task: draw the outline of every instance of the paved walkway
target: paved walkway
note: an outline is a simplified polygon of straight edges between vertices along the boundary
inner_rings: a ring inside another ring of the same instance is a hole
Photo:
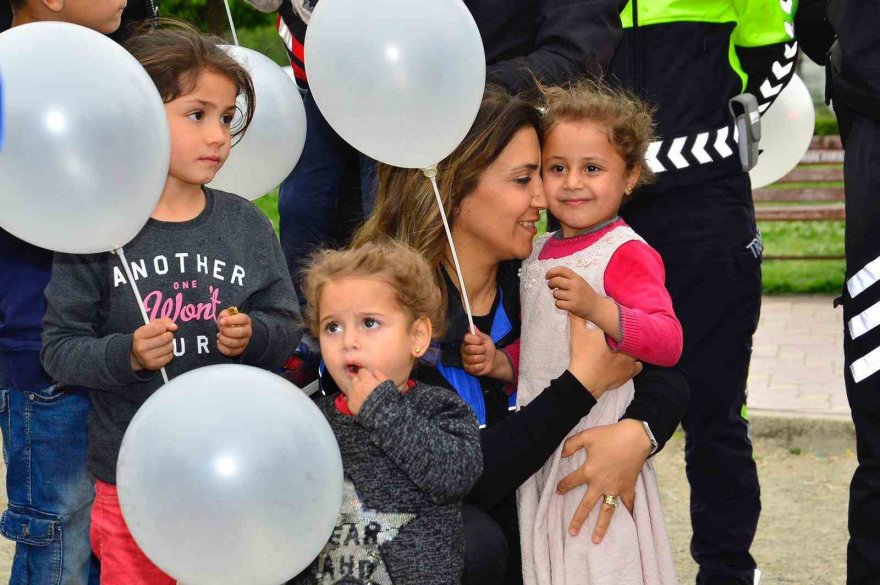
[[[750,413],[782,413],[813,416],[849,417],[850,412],[843,383],[842,308],[833,309],[831,296],[764,296],[761,319],[753,344],[753,354],[748,384]]]

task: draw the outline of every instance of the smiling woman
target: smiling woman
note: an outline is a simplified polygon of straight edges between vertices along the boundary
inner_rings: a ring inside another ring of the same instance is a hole
[[[486,91],[476,121],[458,148],[438,166],[439,190],[458,251],[476,326],[488,340],[484,355],[462,355],[461,348],[467,332],[467,322],[438,209],[430,185],[420,171],[380,166],[377,200],[373,215],[355,237],[354,247],[391,237],[412,246],[427,259],[445,298],[447,332],[415,369],[412,378],[431,384],[453,388],[472,409],[482,427],[483,473],[464,507],[466,551],[464,583],[516,583],[522,579],[515,493],[520,484],[537,471],[606,390],[619,386],[640,370],[631,357],[609,351],[602,335],[592,335],[583,327],[571,327],[571,353],[568,368],[528,405],[514,413],[509,406],[515,401],[520,330],[519,263],[530,254],[540,209],[546,205],[540,170],[539,116],[534,106],[491,85]],[[687,388],[679,371],[649,367],[635,380],[636,396],[620,423],[605,426],[603,432],[580,436],[571,445],[571,451],[590,446],[590,462],[561,482],[567,490],[589,482],[590,489],[584,501],[597,501],[601,494],[620,494],[629,507],[638,474],[653,447],[642,421],[648,423],[659,449],[674,431],[687,403]],[[476,360],[489,364],[492,375],[468,373]],[[578,511],[570,528],[578,531],[586,514]],[[611,517],[596,524],[603,533]]]

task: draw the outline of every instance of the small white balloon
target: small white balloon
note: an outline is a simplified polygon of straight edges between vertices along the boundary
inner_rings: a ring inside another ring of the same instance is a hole
[[[166,181],[170,154],[169,128],[162,100],[149,75],[129,53],[105,36],[84,27],[60,22],[37,22],[16,27],[0,34],[0,69],[3,75],[5,137],[0,163],[0,226],[14,235],[37,246],[63,252],[79,254],[103,252],[125,245],[141,230],[156,205]]]
[[[294,168],[302,152],[306,136],[306,118],[301,96],[296,85],[283,68],[261,53],[247,48],[235,46],[223,46],[225,50],[247,69],[252,78],[256,96],[254,117],[246,133],[233,147],[230,155],[209,186],[253,200],[262,196],[280,184]],[[240,123],[242,111],[246,110],[243,96],[238,96],[239,112],[233,122],[233,127]]]
[[[383,0],[377,3],[358,0],[322,0],[314,9],[306,34],[305,55],[310,90],[321,112],[335,131],[357,150],[379,161],[405,168],[426,168],[439,162],[452,152],[468,132],[477,114],[484,91],[486,70],[484,49],[477,26],[464,3],[458,0]]]
[[[305,569],[324,547],[336,523],[342,500],[342,460],[333,432],[317,406],[299,389],[276,374],[248,366],[227,364],[199,368],[173,379],[142,404],[125,433],[118,458],[117,477],[120,505],[129,530],[142,550],[159,568],[186,585],[279,585]]]
[[[761,118],[761,138],[759,144],[761,152],[758,163],[749,173],[753,189],[764,187],[779,180],[795,168],[810,146],[815,126],[815,110],[810,93],[800,77],[795,74],[770,107]]]

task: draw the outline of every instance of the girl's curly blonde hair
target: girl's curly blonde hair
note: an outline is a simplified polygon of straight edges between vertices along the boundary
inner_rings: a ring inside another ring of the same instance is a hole
[[[357,248],[346,250],[323,250],[316,253],[305,273],[303,290],[307,303],[305,314],[306,323],[315,337],[319,337],[320,321],[320,298],[323,288],[328,282],[348,277],[377,279],[386,283],[395,290],[399,306],[409,315],[411,322],[421,317],[426,317],[432,322],[433,338],[440,338],[445,330],[445,305],[439,288],[435,283],[433,271],[426,260],[412,248],[389,239],[376,242],[368,242]]]
[[[655,138],[654,131],[653,108],[641,100],[633,92],[610,87],[603,83],[588,79],[577,82],[566,87],[548,87],[539,85],[542,102],[542,133],[545,139],[557,124],[564,121],[571,122],[592,121],[603,127],[610,142],[624,160],[627,172],[641,165],[641,173],[635,186],[641,186],[652,182],[656,178],[644,159],[648,146]]]

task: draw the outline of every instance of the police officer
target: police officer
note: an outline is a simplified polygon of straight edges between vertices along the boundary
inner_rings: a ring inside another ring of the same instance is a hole
[[[682,423],[686,432],[686,469],[691,488],[692,555],[699,566],[697,584],[757,584],[756,565],[749,551],[760,515],[760,492],[746,415],[746,386],[753,334],[758,324],[761,296],[761,240],[757,229],[748,173],[756,149],[737,130],[728,102],[745,91],[755,96],[755,115],[766,110],[793,74],[797,50],[794,38],[792,0],[708,0],[701,2],[669,2],[661,0],[631,0],[622,12],[624,35],[611,64],[611,76],[655,106],[658,139],[649,149],[647,161],[659,180],[641,191],[622,210],[623,217],[662,255],[667,272],[667,284],[684,331],[684,350],[681,362],[691,390],[690,405]]]
[[[806,42],[804,50],[815,62],[826,64],[827,92],[838,120],[842,142],[846,152],[844,167],[846,210],[846,284],[843,292],[845,383],[856,431],[858,466],[851,482],[849,512],[848,585],[880,583],[880,406],[880,287],[877,283],[880,278],[880,190],[880,34],[876,31],[880,18],[880,3],[873,1],[845,0],[803,2],[799,10],[798,27],[803,28]]]

